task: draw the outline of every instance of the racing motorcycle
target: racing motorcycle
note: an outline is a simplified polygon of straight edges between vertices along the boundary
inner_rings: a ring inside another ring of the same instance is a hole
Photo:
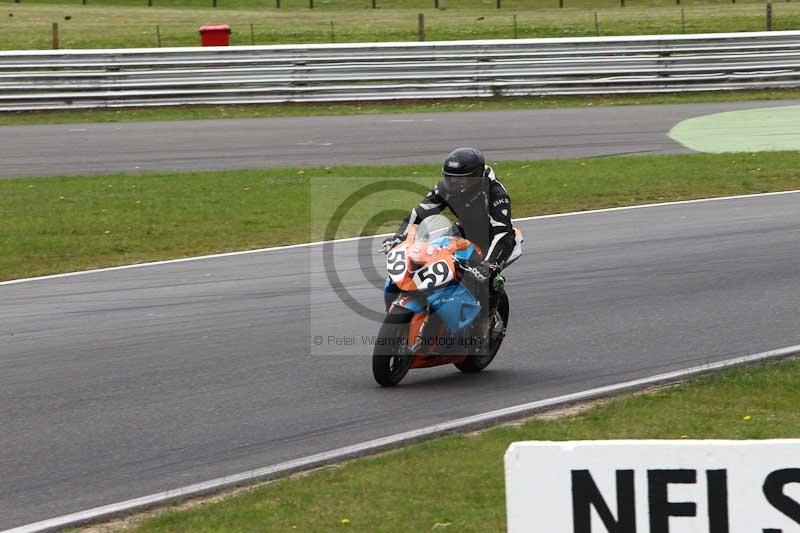
[[[385,253],[388,276],[384,290],[398,294],[388,307],[386,316],[375,340],[372,363],[374,378],[380,386],[389,387],[397,385],[411,368],[424,368],[452,364],[464,373],[476,373],[486,368],[496,356],[507,330],[509,315],[509,303],[502,276],[498,275],[493,280],[492,306],[488,335],[485,322],[481,319],[481,303],[461,279],[483,255],[475,244],[461,237],[458,227],[443,215],[435,215],[408,227],[406,240]],[[506,267],[521,255],[522,234],[516,229],[516,248],[507,262]]]

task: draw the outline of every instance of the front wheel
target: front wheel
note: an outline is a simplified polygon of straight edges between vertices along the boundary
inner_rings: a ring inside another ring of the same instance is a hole
[[[464,362],[454,364],[460,371],[466,373],[476,373],[481,371],[487,367],[495,357],[498,352],[504,338],[508,324],[510,308],[508,298],[504,288],[498,294],[498,303],[494,313],[492,324],[489,330],[489,338],[485,341],[489,343],[488,349],[484,353],[470,354]]]
[[[383,387],[391,387],[397,385],[405,376],[410,368],[414,358],[408,345],[408,332],[413,314],[405,310],[399,311],[394,310],[386,316],[375,341],[372,362],[373,374],[377,383]]]

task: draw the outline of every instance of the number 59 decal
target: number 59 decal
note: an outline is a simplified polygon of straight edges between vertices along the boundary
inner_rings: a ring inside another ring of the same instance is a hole
[[[413,280],[418,289],[430,289],[444,284],[452,280],[454,276],[452,269],[446,261],[440,261],[419,269],[414,275]]]
[[[406,268],[406,251],[405,248],[393,251],[388,253],[386,258],[387,264],[387,270],[392,280],[396,283],[402,280],[405,274]]]

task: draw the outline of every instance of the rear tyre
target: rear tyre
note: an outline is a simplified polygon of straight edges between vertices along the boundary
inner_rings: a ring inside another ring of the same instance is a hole
[[[398,384],[405,376],[410,368],[414,358],[407,341],[408,331],[413,314],[406,310],[389,312],[384,320],[375,342],[372,361],[373,375],[377,383],[383,387],[392,387]]]
[[[481,371],[487,367],[495,357],[498,352],[504,338],[508,324],[510,307],[507,295],[504,289],[501,289],[498,294],[498,304],[494,314],[494,319],[489,331],[489,338],[485,341],[489,343],[488,350],[470,354],[464,362],[454,364],[460,371],[466,373],[476,373]]]

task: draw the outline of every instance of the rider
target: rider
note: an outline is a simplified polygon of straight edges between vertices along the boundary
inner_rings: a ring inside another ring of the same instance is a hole
[[[397,232],[383,241],[384,250],[389,250],[404,240],[408,224],[417,224],[427,217],[439,213],[448,207],[458,218],[464,237],[477,245],[483,251],[483,259],[467,270],[478,283],[478,297],[489,294],[493,278],[504,266],[515,247],[515,233],[511,219],[511,204],[509,195],[503,185],[498,181],[492,168],[486,164],[483,156],[477,148],[459,148],[452,151],[445,160],[442,169],[443,179],[438,182],[417,207],[406,216]],[[387,308],[393,299],[392,295],[387,291]]]

